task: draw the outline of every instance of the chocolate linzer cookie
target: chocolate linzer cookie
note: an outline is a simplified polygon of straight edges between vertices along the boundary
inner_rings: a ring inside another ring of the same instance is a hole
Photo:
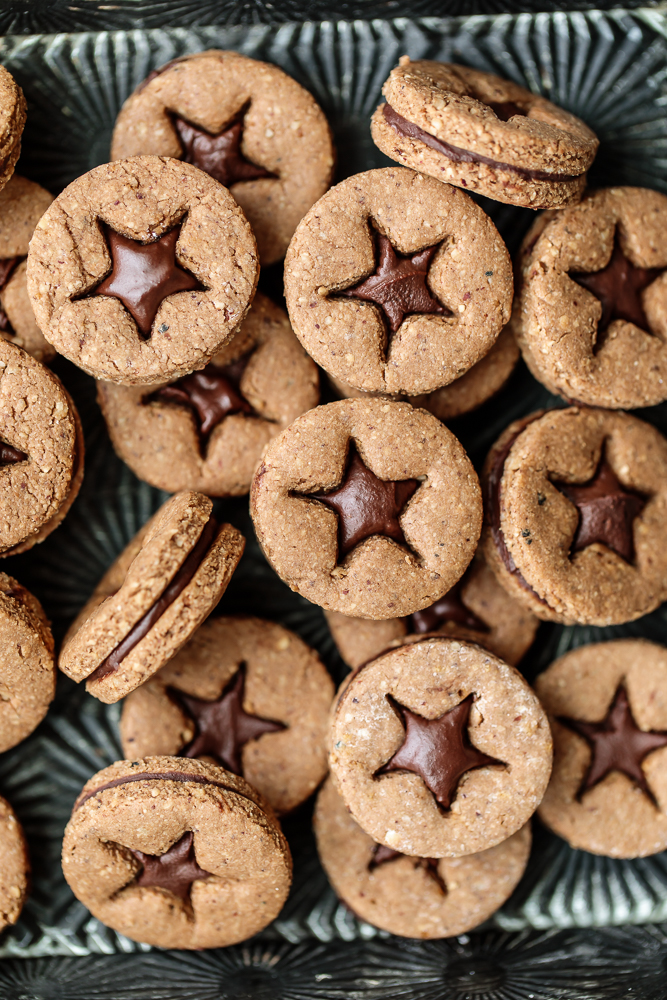
[[[390,651],[357,671],[343,688],[333,710],[330,737],[330,768],[337,787],[354,819],[371,838],[400,853],[427,858],[454,857],[478,853],[499,844],[523,827],[538,806],[547,785],[552,763],[552,743],[547,718],[532,690],[518,671],[475,644],[434,636]]]
[[[599,142],[590,128],[572,114],[510,81],[469,67],[425,60],[412,61],[404,55],[382,88],[387,102],[379,106],[372,117],[371,132],[376,145],[389,157],[423,173],[505,203],[533,208],[558,208],[578,202],[586,185],[586,174],[595,156]]]
[[[492,448],[484,469],[486,520],[483,548],[488,562],[507,591],[542,620],[603,626],[631,621],[655,609],[667,597],[667,549],[663,542],[667,510],[667,441],[654,427],[624,413],[579,407],[534,414],[510,425]]]
[[[67,633],[58,663],[61,670],[77,682],[87,679],[86,690],[105,703],[114,703],[144,682],[178,652],[220,599],[243,552],[245,540],[238,530],[229,524],[218,525],[212,513],[212,501],[198,492],[181,492],[169,499],[143,527],[106,572]]]
[[[39,601],[15,579],[0,572],[0,648],[2,652],[0,663],[0,753],[19,743],[32,732],[44,717],[55,693],[56,673],[54,654],[54,643],[49,624]]]
[[[539,810],[541,819],[574,847],[594,853],[620,858],[644,857],[667,849],[667,649],[642,639],[626,639],[583,646],[567,653],[536,679],[537,692],[550,718],[554,741],[554,766],[551,780]]]
[[[664,338],[667,331],[667,250],[663,237],[667,226],[667,196],[647,189],[622,187],[599,190],[587,195],[580,205],[538,220],[526,238],[520,260],[521,289],[513,323],[525,359],[535,377],[566,399],[603,407],[632,408],[652,405],[667,399],[667,347]]]
[[[476,642],[513,667],[520,661],[534,640],[539,622],[526,608],[506,592],[479,552],[464,576],[449,592],[429,607],[415,612],[411,616],[383,621],[367,621],[329,611],[325,613],[334,640],[343,659],[354,670],[393,646],[400,645],[408,635],[415,636],[435,633]]]
[[[152,73],[126,101],[117,119],[112,140],[111,159],[118,159],[145,153],[174,157],[199,167],[228,188],[246,215],[256,235],[261,262],[264,266],[282,259],[298,222],[329,186],[335,158],[326,117],[311,95],[298,83],[275,66],[245,57],[235,52],[211,50],[177,59]]]
[[[76,801],[64,835],[62,861],[64,876],[77,898],[102,922],[131,939],[163,948],[196,949],[221,947],[240,942],[261,930],[278,915],[288,894],[292,868],[289,848],[272,811],[259,794],[242,778],[212,764],[166,756],[154,756],[139,760],[118,762],[92,776]]]
[[[424,858],[407,856],[377,843],[361,829],[349,813],[330,778],[318,796],[314,817],[314,826],[320,860],[334,889],[343,902],[361,919],[393,934],[422,939],[447,937],[461,934],[477,926],[493,914],[509,897],[525,870],[531,843],[530,824],[526,825],[499,845],[479,853],[457,858]]]
[[[84,447],[82,429],[74,403],[56,376],[23,350],[0,337],[0,555],[11,555],[24,551],[48,536],[62,521],[78,493],[83,475]]]
[[[184,488],[198,490],[210,496],[240,495],[248,492],[253,475],[267,442],[301,414],[318,404],[318,370],[293,335],[286,313],[258,292],[246,319],[232,341],[202,370],[157,388],[120,386],[107,382],[98,382],[98,398],[116,451],[139,477],[171,493]]]
[[[456,583],[472,558],[480,529],[481,500],[476,474],[459,441],[433,416],[408,404],[377,399],[357,400],[349,399],[318,407],[303,415],[269,444],[251,487],[251,513],[260,545],[277,574],[293,589],[324,608],[363,618],[383,619],[406,615],[433,604]]]
[[[229,192],[207,175],[190,164],[155,156],[145,156],[101,165],[71,183],[48,208],[35,229],[28,258],[28,289],[38,326],[57,350],[94,377],[127,385],[160,383],[202,368],[233,336],[247,312],[256,286],[258,267],[255,240],[247,220]]]
[[[22,91],[12,76],[4,67],[0,65],[0,189],[6,185],[12,176],[21,151],[21,138],[26,119],[26,102]]]
[[[15,174],[0,192],[0,336],[23,348],[40,362],[47,363],[55,356],[55,350],[44,338],[36,322],[28,295],[26,277],[26,261],[30,239],[37,223],[53,200],[53,196],[37,184]]]
[[[9,925],[15,924],[21,912],[30,887],[30,865],[26,842],[22,828],[13,810],[7,801],[0,797],[0,931]]]
[[[309,354],[331,375],[359,390],[412,395],[431,392],[458,379],[489,352],[510,317],[513,283],[510,260],[505,245],[489,217],[465,193],[413,171],[393,167],[360,173],[344,180],[325,194],[300,223],[288,250],[285,266],[285,294],[293,328]]]
[[[333,683],[316,653],[293,633],[277,624],[252,617],[215,617],[205,622],[173,660],[125,699],[120,724],[123,753],[128,757],[164,754],[210,759],[250,782],[279,814],[293,810],[315,790],[327,773],[326,742],[328,715],[334,693]]]

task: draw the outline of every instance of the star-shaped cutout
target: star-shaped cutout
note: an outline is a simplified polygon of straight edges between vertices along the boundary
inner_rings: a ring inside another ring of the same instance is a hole
[[[377,868],[385,864],[406,856],[401,853],[381,844],[377,844],[373,852],[373,856],[368,865],[369,872],[373,871]],[[432,878],[445,895],[447,892],[447,888],[443,878],[440,875],[438,869],[440,859],[434,858],[415,858],[411,858],[415,863],[415,868],[423,868],[428,876]]]
[[[242,395],[240,389],[240,381],[250,356],[248,356],[242,360],[226,366],[216,366],[210,363],[202,370],[186,376],[146,397],[146,402],[157,400],[187,406],[193,413],[197,422],[200,437],[205,440],[213,430],[226,416],[237,413],[253,414],[253,408]]]
[[[409,624],[411,631],[418,634],[435,631],[448,622],[453,622],[475,631],[482,632],[489,632],[488,628],[478,616],[464,604],[461,594],[462,583],[460,581],[440,599],[430,606],[422,610],[414,612],[410,617]]]
[[[359,283],[340,292],[346,296],[371,301],[381,307],[392,333],[396,333],[406,315],[424,313],[446,315],[453,315],[430,292],[426,283],[430,263],[440,244],[435,245],[408,256],[399,256],[388,238],[377,232],[378,259],[375,272]]]
[[[526,111],[513,101],[496,102],[490,101],[485,101],[484,103],[493,110],[497,117],[502,121],[506,122],[515,117],[526,117]]]
[[[14,448],[6,443],[0,442],[0,467],[4,467],[10,465],[17,464],[27,459],[28,455],[19,450]]]
[[[132,854],[142,863],[143,869],[137,879],[135,884],[142,887],[159,887],[165,889],[187,902],[190,897],[192,882],[209,877],[212,873],[202,870],[195,859],[193,832],[187,832],[162,855],[150,855],[138,850],[130,849]]]
[[[637,784],[657,807],[655,796],[649,787],[641,764],[651,752],[667,745],[667,732],[646,731],[639,729],[634,719],[625,686],[621,684],[616,691],[612,702],[602,722],[588,722],[562,717],[557,718],[559,722],[584,738],[591,748],[591,762],[577,794],[578,799],[600,782],[612,771],[622,772]]]
[[[175,115],[173,121],[183,149],[183,160],[196,166],[227,187],[241,181],[253,180],[261,178],[276,178],[274,174],[248,160],[241,151],[241,144],[245,117],[248,105],[219,133],[214,135]]]
[[[118,298],[132,315],[143,338],[148,339],[159,306],[165,298],[177,292],[203,289],[197,278],[177,263],[175,254],[176,246],[181,229],[179,225],[151,243],[142,243],[124,236],[108,227],[104,227],[112,262],[112,271],[94,291],[94,295],[106,295]]]
[[[356,450],[351,447],[346,470],[341,484],[331,491],[308,494],[308,498],[317,500],[334,510],[338,516],[339,555],[346,555],[360,542],[374,535],[383,535],[391,538],[403,545],[407,543],[399,522],[399,517],[406,503],[418,488],[420,484],[417,480],[389,481],[380,480],[364,463]]]
[[[649,326],[642,303],[641,292],[653,282],[663,270],[659,268],[642,268],[634,266],[624,255],[616,233],[612,256],[605,268],[595,272],[585,273],[571,272],[570,277],[577,283],[588,290],[600,300],[602,307],[602,314],[598,324],[598,331],[604,332],[611,322],[618,319],[630,322],[645,331],[650,332]]]
[[[204,701],[171,688],[171,693],[193,719],[197,727],[196,736],[180,755],[192,758],[210,754],[226,768],[236,774],[242,775],[242,750],[246,743],[258,738],[265,733],[276,732],[286,729],[284,724],[255,716],[246,712],[243,707],[246,666],[242,664],[225,688],[219,698],[213,701]]]
[[[633,522],[640,515],[647,502],[645,498],[623,487],[604,455],[594,476],[588,483],[578,485],[554,482],[555,486],[575,505],[579,514],[579,521],[571,549],[571,554],[582,550],[594,543],[602,543],[629,563],[633,563],[634,553]]]
[[[442,810],[449,810],[456,794],[460,778],[470,770],[492,765],[506,765],[477,749],[471,742],[468,733],[468,719],[475,695],[471,694],[458,705],[437,719],[427,719],[401,705],[388,695],[388,699],[403,721],[405,728],[405,739],[391,759],[376,772],[376,777],[395,771],[408,771],[419,775],[432,793]]]

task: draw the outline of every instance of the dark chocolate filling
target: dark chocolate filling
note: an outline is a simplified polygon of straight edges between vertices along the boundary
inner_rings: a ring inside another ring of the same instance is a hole
[[[190,774],[175,771],[173,772],[144,772],[116,778],[81,795],[74,804],[73,813],[77,811],[86,801],[101,792],[108,789],[129,783],[144,780],[164,780],[186,782],[190,782],[222,788],[240,795],[245,798],[249,798],[226,783],[213,780],[202,775]]]
[[[216,534],[218,524],[212,515],[204,527],[197,542],[165,590],[155,603],[131,629],[125,637],[90,675],[88,680],[95,681],[103,679],[118,669],[122,661],[150,630],[167,609],[172,604],[191,581],[199,567]]]
[[[454,146],[435,137],[420,127],[401,116],[386,102],[383,106],[383,115],[388,124],[401,136],[418,140],[455,162],[474,163],[482,163],[498,169],[512,172],[528,180],[569,182],[575,180],[579,175],[571,175],[554,173],[538,170],[534,170],[501,162],[480,154]]]
[[[10,465],[17,464],[24,461],[28,458],[27,454],[3,442],[0,442],[0,467],[4,467]]]

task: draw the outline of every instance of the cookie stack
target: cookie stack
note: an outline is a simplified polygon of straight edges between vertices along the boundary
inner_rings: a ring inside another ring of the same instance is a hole
[[[393,933],[425,939],[463,933],[487,919],[510,895],[528,863],[533,813],[577,848],[618,857],[641,857],[667,848],[667,652],[640,639],[585,646],[554,663],[531,688],[517,668],[543,621],[613,626],[645,616],[667,597],[667,442],[654,427],[621,410],[667,400],[664,343],[667,198],[645,189],[585,190],[598,139],[581,120],[513,83],[467,67],[401,58],[370,125],[373,140],[398,165],[357,174],[329,189],[335,157],[328,123],[312,97],[282,71],[231,52],[208,51],[178,59],[153,72],[128,99],[117,118],[109,161],[72,182],[57,198],[15,176],[0,193],[2,446],[0,548],[6,556],[38,542],[66,516],[84,474],[81,429],[73,402],[44,364],[57,351],[98,381],[98,397],[116,452],[142,479],[172,494],[112,564],[73,623],[58,655],[58,667],[104,703],[123,702],[119,729],[125,758],[90,778],[75,802],[63,843],[63,871],[76,896],[103,922],[135,940],[162,947],[208,948],[245,940],[276,918],[288,895],[293,862],[279,821],[320,789],[313,820],[320,858],[335,891],[359,918]],[[349,673],[338,692],[316,653],[288,629],[255,616],[210,616],[242,557],[245,540],[236,527],[217,521],[212,498],[247,495],[257,538],[270,565],[291,589],[322,608]],[[2,574],[0,601],[5,657],[2,738],[12,747],[38,724],[54,694],[54,644],[40,606],[17,582]],[[510,424],[491,450],[480,478],[446,420],[480,406],[505,384],[521,352],[534,375],[569,404]],[[471,194],[541,210],[514,265],[493,223]],[[6,806],[1,890],[9,920],[16,919],[27,888],[25,851],[15,818]],[[7,182],[13,170],[24,113],[19,88],[0,76],[9,123],[0,127]],[[287,312],[256,289],[262,270],[283,260]],[[338,398],[319,407],[318,365]]]

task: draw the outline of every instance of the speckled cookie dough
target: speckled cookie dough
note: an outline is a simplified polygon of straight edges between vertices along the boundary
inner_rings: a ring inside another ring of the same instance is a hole
[[[87,679],[86,690],[105,703],[114,703],[144,682],[177,653],[219,601],[243,552],[245,540],[238,530],[229,524],[218,525],[212,514],[212,501],[198,492],[181,492],[169,499],[143,527],[107,571],[68,631],[58,662],[60,669],[77,682]]]
[[[373,139],[382,152],[402,164],[449,183],[505,203],[534,208],[559,208],[578,202],[586,185],[586,173],[595,156],[599,141],[589,127],[573,115],[545,99],[508,80],[469,67],[425,60],[412,61],[404,55],[382,88],[388,103],[379,105],[372,118],[371,131]]]
[[[83,476],[84,449],[82,429],[74,403],[57,377],[23,350],[0,338],[0,419],[2,439],[0,443],[0,554],[5,556],[19,553],[42,541],[60,524],[77,496]]]
[[[147,153],[173,157],[192,163],[228,187],[247,217],[255,233],[263,266],[282,259],[298,222],[329,186],[334,164],[334,153],[329,127],[322,110],[307,91],[277,67],[233,52],[213,50],[176,59],[151,74],[125,103],[117,119],[112,140],[111,160]]]
[[[269,444],[251,489],[251,512],[259,543],[275,571],[294,590],[327,609],[364,618],[383,619],[404,616],[433,603],[456,583],[472,558],[480,531],[481,501],[477,476],[459,441],[434,416],[407,404],[376,399],[337,401],[304,414]]]
[[[48,208],[34,231],[28,259],[28,289],[36,320],[45,337],[60,352],[92,376],[126,385],[153,385],[200,369],[234,336],[250,305],[259,273],[255,239],[243,213],[227,190],[194,166],[163,157],[143,156],[101,165],[71,183]]]
[[[498,845],[480,853],[458,858],[431,859],[406,856],[378,844],[359,827],[346,808],[332,781],[328,780],[318,797],[314,818],[314,826],[320,860],[335,891],[345,904],[361,919],[391,933],[413,938],[428,939],[459,935],[477,926],[493,914],[509,897],[525,870],[531,843],[529,824]]]
[[[0,65],[0,189],[6,185],[12,176],[21,151],[21,138],[26,119],[26,102],[22,91],[12,76],[4,67]]]
[[[318,370],[294,336],[285,312],[259,292],[239,332],[204,370],[159,387],[120,386],[107,382],[98,382],[98,397],[115,450],[140,478],[170,493],[189,488],[214,497],[246,494],[266,444],[297,417],[318,404]]]
[[[602,626],[629,622],[655,609],[667,597],[667,548],[664,543],[664,527],[667,517],[667,440],[652,426],[624,413],[579,407],[537,413],[511,424],[492,448],[484,468],[486,523],[483,544],[486,558],[506,590],[542,620]]]
[[[29,891],[30,883],[30,866],[27,846],[22,828],[12,808],[4,798],[0,798],[0,930],[17,922]]]
[[[100,921],[133,940],[165,948],[192,949],[221,947],[240,942],[263,929],[281,911],[290,887],[292,866],[289,848],[270,807],[244,779],[211,764],[166,756],[154,756],[135,761],[120,761],[97,773],[87,782],[77,800],[65,832],[62,859],[64,876],[75,895]]]
[[[543,822],[577,849],[617,858],[644,857],[667,849],[667,649],[642,639],[623,639],[578,647],[559,659],[536,679],[537,692],[550,718],[554,741],[554,769],[539,812]]]
[[[568,400],[611,408],[633,408],[653,405],[667,399],[667,256],[664,235],[667,225],[667,196],[647,189],[625,187],[597,190],[587,195],[579,206],[539,218],[525,239],[518,270],[522,280],[513,325],[525,359],[535,377]]]
[[[335,784],[355,820],[374,840],[403,854],[428,858],[455,857],[481,852],[506,840],[526,823],[542,799],[551,772],[552,744],[547,718],[531,688],[519,672],[475,644],[438,637],[394,649],[359,670],[340,692],[332,717],[330,740],[330,767]]]
[[[413,395],[430,392],[459,378],[488,353],[510,316],[513,287],[511,264],[505,245],[489,217],[465,193],[410,170],[392,166],[351,176],[326,193],[299,224],[285,262],[285,294],[293,328],[309,354],[331,375],[359,390]]]
[[[125,699],[120,724],[123,753],[128,757],[164,754],[210,759],[248,780],[279,814],[291,811],[312,794],[327,773],[326,741],[329,711],[334,693],[333,683],[316,653],[293,633],[277,624],[250,616],[210,618],[200,627],[186,646],[165,667]]]

